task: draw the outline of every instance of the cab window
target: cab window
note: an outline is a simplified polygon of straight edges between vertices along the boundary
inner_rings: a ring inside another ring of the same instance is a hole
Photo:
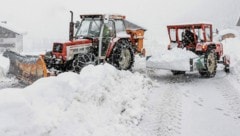
[[[116,31],[117,33],[120,32],[126,31],[125,26],[123,20],[115,20]]]

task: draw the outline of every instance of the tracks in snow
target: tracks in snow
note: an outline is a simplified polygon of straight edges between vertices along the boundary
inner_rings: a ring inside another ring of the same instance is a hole
[[[146,135],[151,136],[171,136],[180,135],[181,133],[181,124],[182,110],[181,95],[176,91],[179,89],[172,86],[170,88],[162,86],[163,87],[155,88],[153,89],[150,97],[148,102],[149,108],[148,106],[149,109],[145,116],[144,116],[143,120],[140,125],[140,126]]]
[[[234,119],[239,121],[240,124],[240,96],[239,91],[240,89],[238,88],[239,90],[236,89],[234,85],[233,87],[230,82],[228,81],[230,80],[225,80],[225,84],[219,84],[218,88],[219,92],[220,90],[222,95],[226,101],[228,105],[228,108],[229,112],[223,114],[226,116],[229,116],[234,118]]]
[[[158,86],[152,89],[152,93],[150,95],[149,100],[147,104],[149,109],[144,116],[140,126],[146,136],[176,136],[190,134],[194,134],[194,132],[200,132],[198,135],[205,134],[212,134],[212,132],[204,129],[207,125],[209,129],[213,126],[213,131],[222,130],[218,132],[224,132],[220,135],[225,135],[229,131],[234,133],[234,129],[240,125],[240,96],[238,88],[234,87],[232,82],[228,80],[229,75],[227,75],[223,72],[218,72],[216,77],[208,79],[202,78],[197,74],[190,74],[175,76],[173,76],[169,73],[160,74],[152,73],[147,75],[153,80],[158,81]],[[223,119],[223,124],[216,124],[215,121]],[[194,131],[188,128],[189,125],[193,125]],[[226,128],[222,127],[224,124],[231,125]],[[195,110],[192,114],[191,110]],[[197,127],[202,126],[201,129]],[[191,113],[185,113],[189,111]],[[205,121],[207,124],[204,125]],[[234,120],[236,121],[234,124]]]

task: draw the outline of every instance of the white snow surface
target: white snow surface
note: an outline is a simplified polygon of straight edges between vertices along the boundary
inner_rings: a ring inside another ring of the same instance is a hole
[[[27,32],[19,28],[16,28],[16,26],[12,24],[7,23],[7,24],[0,22],[0,26],[1,26],[5,28],[10,30],[19,34],[23,34],[22,35],[27,33]]]
[[[170,50],[165,49],[161,50],[160,50],[158,54],[154,54],[146,63],[147,67],[152,68],[157,68],[169,70],[175,70],[186,71],[190,71],[190,62],[189,64],[190,58],[195,58],[198,56],[192,52],[185,49],[178,48],[174,48]]]
[[[240,48],[240,37],[235,37],[237,38],[229,38],[222,41],[222,42],[224,49],[224,53],[225,55],[229,55],[230,56],[231,66],[232,67],[238,66],[237,62],[238,64],[240,60],[240,52],[239,54]]]
[[[228,28],[230,29],[225,29],[220,31],[219,34],[220,36],[231,33],[235,35],[237,37],[239,37],[239,32],[236,30],[232,29]]]
[[[205,78],[201,78],[197,72],[184,75],[174,76],[169,71],[157,70],[149,71],[149,76],[159,84],[153,88],[149,97],[149,101],[147,103],[148,110],[143,118],[143,120],[140,125],[146,136],[152,135],[175,136],[229,136],[227,135],[235,136],[239,136],[240,132],[240,80],[240,58],[239,54],[240,48],[240,37],[230,38],[222,41],[224,48],[224,54],[228,54],[231,58],[230,71],[231,71],[228,75],[223,71],[223,67],[219,63],[216,77],[207,79]],[[150,51],[155,52],[156,49]]]
[[[37,81],[33,84],[23,89],[4,89],[0,91],[0,136],[41,136],[45,135],[52,136],[77,136],[81,135],[86,136],[132,136],[139,135],[140,130],[137,126],[140,122],[145,111],[145,105],[151,84],[150,80],[138,73],[132,73],[128,71],[120,71],[108,64],[93,66],[91,65],[86,67],[78,74],[69,72],[61,74],[56,77],[43,78]]]

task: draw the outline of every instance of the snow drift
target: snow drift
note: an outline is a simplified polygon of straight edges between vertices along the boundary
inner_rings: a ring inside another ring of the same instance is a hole
[[[195,58],[198,56],[192,52],[185,49],[178,48],[174,48],[170,50],[160,50],[158,54],[154,54],[147,62],[147,67],[152,68],[157,68],[169,70],[190,71],[190,64],[189,62],[190,58]]]
[[[5,89],[0,91],[0,135],[9,136],[40,136],[44,135],[53,136],[64,136],[62,135],[77,136],[81,135],[88,136],[120,136],[137,135],[138,130],[137,126],[142,118],[145,108],[145,104],[147,100],[148,90],[151,85],[149,80],[138,73],[132,73],[128,71],[119,71],[109,64],[103,64],[105,65],[93,66],[91,65],[84,68],[79,75],[71,72],[60,74],[59,76],[40,79],[30,86],[23,89]]]
[[[239,54],[240,48],[240,37],[238,36],[235,38],[229,38],[222,41],[223,46],[224,50],[224,54],[226,54],[230,56],[230,71],[233,71],[230,73],[234,73],[233,74],[238,76],[240,73],[240,52]],[[240,76],[239,77],[240,79]]]

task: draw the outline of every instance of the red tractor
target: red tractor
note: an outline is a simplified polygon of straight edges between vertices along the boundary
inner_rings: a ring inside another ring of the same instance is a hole
[[[207,77],[214,77],[216,73],[217,63],[221,63],[225,66],[224,70],[226,71],[224,72],[229,72],[230,58],[228,55],[223,56],[223,46],[221,43],[217,42],[213,42],[213,36],[212,25],[210,24],[205,24],[201,23],[203,24],[197,24],[175,25],[171,25],[167,26],[170,42],[168,49],[170,49],[176,47],[181,48],[185,48],[195,53],[200,57],[195,62],[195,64],[200,74],[201,75]],[[174,75],[175,74],[184,73],[184,71],[172,71]],[[194,64],[193,59],[190,60],[190,61],[192,69]]]
[[[69,41],[62,43],[53,43],[52,51],[47,52],[45,55],[36,56],[32,56],[26,55],[24,56],[11,51],[5,51],[4,56],[10,58],[10,66],[9,73],[14,75],[26,84],[30,84],[42,77],[47,77],[53,75],[53,76],[66,71],[73,71],[79,73],[84,66],[91,64],[95,65],[102,63],[107,62],[111,64],[117,68],[121,70],[128,70],[132,68],[134,62],[134,58],[135,54],[145,55],[145,50],[143,47],[143,41],[145,29],[137,25],[125,20],[125,16],[119,15],[106,15],[102,14],[86,15],[80,15],[81,22],[77,21],[75,24],[73,21],[73,12],[71,11],[71,19],[69,31]]]
[[[61,43],[53,43],[53,51],[47,53],[44,57],[45,62],[48,69],[54,69],[55,72],[73,71],[79,73],[84,66],[91,64],[95,65],[103,62],[107,62],[111,64],[117,68],[121,70],[127,70],[132,68],[134,61],[134,53],[143,53],[144,56],[145,51],[142,46],[142,40],[143,34],[145,30],[138,30],[140,31],[132,30],[127,30],[125,22],[125,16],[119,15],[106,15],[102,14],[86,15],[80,15],[81,22],[77,21],[75,24],[73,21],[73,12],[71,12],[71,19],[69,33],[69,42]],[[139,34],[140,32],[140,36],[134,34]]]

